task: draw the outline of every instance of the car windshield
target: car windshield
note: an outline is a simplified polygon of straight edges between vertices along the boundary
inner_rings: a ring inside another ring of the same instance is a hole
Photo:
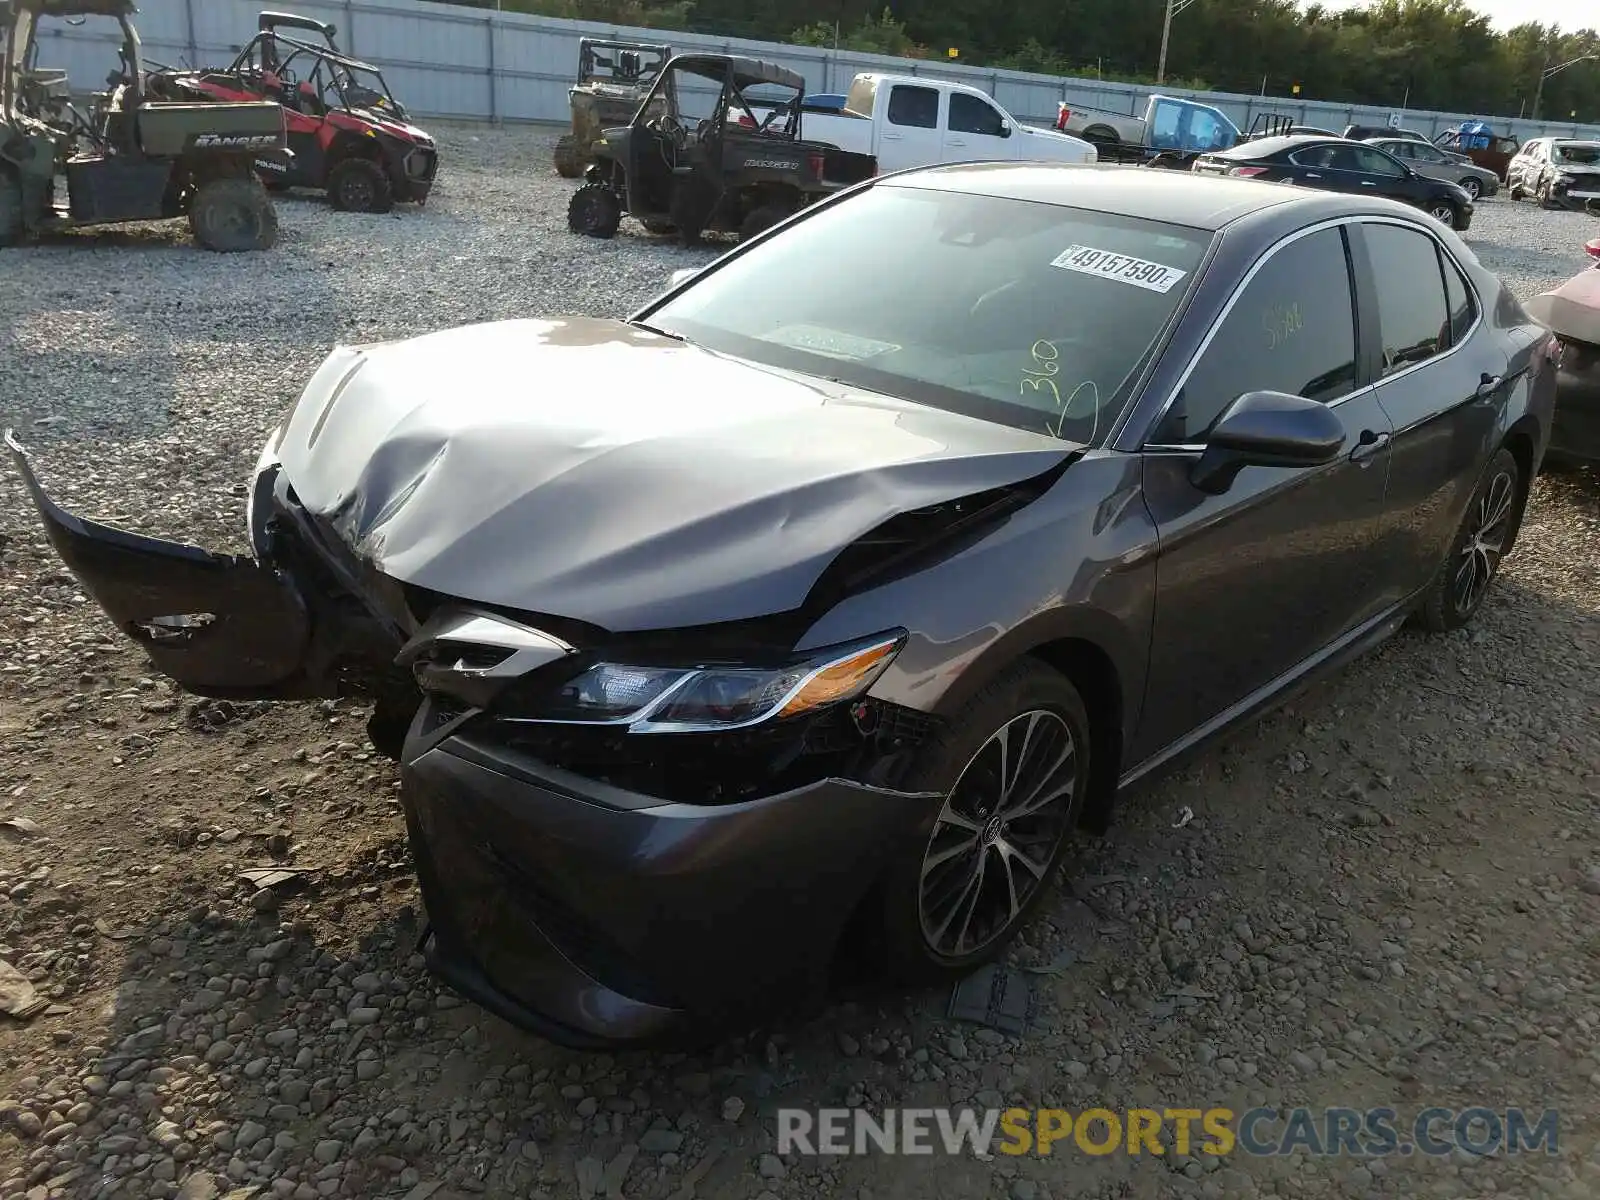
[[[649,324],[712,350],[1079,442],[1091,442],[1112,424],[1134,375],[1190,287],[1212,235],[1208,231],[1045,203],[881,184],[812,215],[716,268],[647,317]]]
[[[1594,165],[1600,162],[1600,143],[1556,143],[1552,148],[1552,160],[1559,163],[1578,165]]]

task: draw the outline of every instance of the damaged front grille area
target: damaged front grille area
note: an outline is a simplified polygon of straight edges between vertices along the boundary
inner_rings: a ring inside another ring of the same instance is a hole
[[[617,727],[549,724],[499,719],[482,713],[469,723],[471,731],[552,766],[611,786],[671,802],[700,805],[733,804],[800,788],[834,776],[883,787],[896,787],[910,761],[911,751],[937,729],[937,718],[870,698],[804,717],[728,731],[640,736]]]

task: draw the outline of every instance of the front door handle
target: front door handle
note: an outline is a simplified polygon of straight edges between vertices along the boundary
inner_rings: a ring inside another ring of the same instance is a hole
[[[1372,187],[1376,186],[1375,181],[1367,180],[1362,180],[1360,185],[1367,187]]]
[[[1307,172],[1303,177],[1310,179],[1319,179],[1323,177],[1320,174]]]
[[[946,138],[946,145],[957,146],[964,146],[968,143],[963,139]]]
[[[1476,399],[1487,399],[1497,391],[1504,382],[1505,377],[1501,375],[1493,375],[1485,372],[1481,375],[1479,384],[1475,391]]]
[[[1375,432],[1371,430],[1363,430],[1357,444],[1349,455],[1350,461],[1359,463],[1371,460],[1387,446],[1392,438],[1389,432]]]

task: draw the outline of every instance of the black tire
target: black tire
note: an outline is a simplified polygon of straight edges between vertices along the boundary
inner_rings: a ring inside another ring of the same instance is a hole
[[[794,211],[792,206],[777,204],[762,205],[753,210],[744,218],[739,231],[740,242],[752,239],[789,217]]]
[[[583,175],[583,167],[574,137],[569,134],[558,137],[553,157],[556,171],[562,178],[575,179]]]
[[[1535,197],[1541,208],[1546,209],[1554,208],[1554,204],[1550,198],[1549,185],[1547,181],[1542,181],[1537,187],[1535,193]]]
[[[223,253],[235,253],[270,249],[275,243],[278,226],[276,211],[269,194],[259,180],[249,176],[213,179],[200,185],[190,201],[188,214],[192,232],[197,242],[206,249]]]
[[[11,246],[21,240],[24,230],[23,198],[20,182],[10,169],[0,165],[0,248]]]
[[[608,186],[601,184],[586,184],[572,195],[568,210],[568,223],[570,231],[591,237],[609,239],[617,233],[623,213],[618,197]]]
[[[1069,678],[1036,660],[1025,658],[969,701],[938,736],[921,749],[905,789],[938,792],[947,799],[931,807],[904,843],[896,847],[879,889],[882,905],[877,947],[893,978],[909,984],[956,980],[996,957],[1027,922],[1046,893],[1081,808],[1089,782],[1091,742],[1087,709]],[[1000,738],[1009,741],[1005,760],[1016,764],[1011,784],[1024,792],[1009,804],[1022,807],[1056,787],[1068,789],[1037,813],[1006,819],[1006,790],[997,789],[995,765],[1002,761]],[[984,937],[966,937],[979,907],[997,902],[1005,906],[1003,915],[983,921]],[[978,880],[961,929],[949,937],[968,894],[958,880]],[[1070,737],[1070,757],[1060,757],[1061,773],[1040,772],[1066,743]],[[1027,889],[1020,899],[1005,887],[1009,881]],[[1035,872],[1013,856],[1024,853]],[[996,797],[993,808],[983,806],[988,793]]]
[[[332,205],[336,210],[385,214],[393,209],[394,201],[390,180],[380,165],[365,159],[353,158],[337,163],[329,173],[326,190]]]
[[[1452,230],[1460,228],[1461,216],[1460,208],[1452,201],[1443,199],[1437,199],[1427,202],[1424,211]]]
[[[1503,447],[1492,458],[1473,495],[1450,551],[1416,614],[1421,625],[1434,633],[1448,632],[1466,625],[1480,608],[1505,554],[1510,550],[1519,529],[1527,497],[1528,483],[1516,458]]]

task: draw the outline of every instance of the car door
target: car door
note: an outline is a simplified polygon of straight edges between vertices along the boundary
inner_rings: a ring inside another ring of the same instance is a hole
[[[941,91],[936,87],[896,83],[891,86],[879,138],[878,163],[881,174],[941,162],[943,137],[940,127]]]
[[[1333,169],[1334,154],[1339,147],[1335,144],[1321,144],[1305,147],[1291,152],[1286,159],[1286,168],[1282,175],[1285,181],[1308,187],[1331,190],[1343,190],[1338,186],[1340,177]]]
[[[1256,697],[1380,612],[1387,588],[1369,548],[1379,539],[1389,465],[1390,424],[1371,387],[1361,385],[1352,284],[1342,226],[1328,223],[1291,235],[1258,260],[1190,365],[1166,410],[1145,435],[1141,452],[1144,499],[1159,536],[1156,609],[1144,712],[1132,757],[1143,760]],[[1212,423],[1240,394],[1264,388],[1328,402],[1345,426],[1345,447],[1329,465],[1301,470],[1248,466],[1221,496],[1196,489],[1191,478]]]
[[[1410,222],[1372,218],[1352,226],[1352,247],[1362,308],[1373,318],[1367,366],[1380,404],[1392,423],[1391,467],[1385,553],[1395,565],[1390,597],[1395,603],[1426,586],[1439,570],[1488,454],[1512,380],[1506,355],[1494,338],[1474,336],[1487,298],[1479,298],[1439,236]]]
[[[1355,145],[1347,148],[1337,157],[1342,164],[1346,155],[1353,160],[1352,174],[1356,183],[1355,191],[1369,192],[1409,203],[1417,203],[1425,199],[1417,178],[1395,157],[1371,145]]]
[[[1018,157],[1018,139],[1012,137],[1009,123],[997,107],[985,97],[962,91],[951,91],[948,95],[948,103],[944,121],[942,162],[1004,160]]]

